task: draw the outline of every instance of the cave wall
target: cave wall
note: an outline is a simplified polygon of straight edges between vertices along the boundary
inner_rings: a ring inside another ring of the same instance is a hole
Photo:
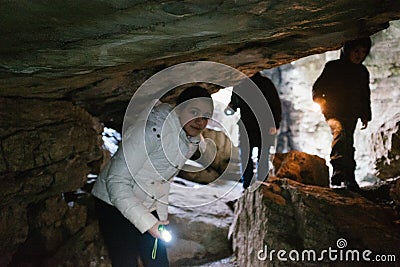
[[[254,192],[246,191],[235,205],[235,216],[230,232],[233,242],[233,249],[239,266],[250,266],[255,267],[268,266],[396,266],[399,255],[400,230],[397,223],[399,214],[395,212],[393,208],[370,200],[359,194],[344,190],[334,190],[327,188],[305,185],[289,179],[280,179],[274,178],[263,184]],[[376,255],[394,255],[390,261],[378,263],[374,260]],[[369,262],[362,257],[362,251],[371,250]],[[359,253],[359,258],[345,253],[356,249]],[[303,254],[312,251],[316,254]],[[333,253],[326,253],[330,248]],[[394,184],[388,186],[393,187],[399,186]]]
[[[86,184],[88,173],[98,173],[103,155],[101,137],[102,127],[98,121],[83,109],[65,101],[46,101],[38,99],[8,98],[0,98],[1,110],[0,123],[3,127],[0,132],[1,186],[0,192],[1,200],[0,210],[1,216],[0,228],[1,252],[0,265],[5,266],[12,261],[17,265],[19,261],[33,261],[44,258],[53,253],[67,240],[86,225],[86,207],[80,206],[69,207],[63,199],[63,193],[74,191]]]
[[[381,125],[381,126],[376,132],[371,135],[370,144],[370,149],[372,152],[371,161],[378,177],[382,179],[389,179],[396,178],[400,177],[400,111],[397,114]]]
[[[375,43],[371,55],[366,61],[366,65],[371,70],[372,88],[372,106],[374,123],[369,128],[367,132],[369,138],[360,140],[359,143],[366,151],[364,158],[365,162],[368,162],[368,168],[373,169],[373,174],[382,179],[394,178],[400,176],[400,171],[399,167],[400,161],[399,127],[398,126],[400,119],[400,58],[400,21],[394,21],[389,28],[374,35],[375,39]]]

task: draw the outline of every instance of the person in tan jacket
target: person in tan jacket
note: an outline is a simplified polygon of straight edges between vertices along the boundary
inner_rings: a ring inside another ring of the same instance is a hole
[[[158,243],[155,260],[151,257],[155,238],[160,239],[159,225],[168,225],[168,196],[170,188],[170,180],[176,175],[186,162],[197,150],[202,139],[201,135],[213,113],[213,104],[210,94],[203,88],[194,86],[188,88],[181,93],[177,99],[175,109],[166,103],[155,106],[147,116],[143,116],[131,127],[127,131],[118,150],[100,174],[93,188],[92,192],[96,200],[96,210],[99,220],[100,229],[103,234],[112,262],[113,266],[137,266],[137,258],[140,257],[145,266],[169,266],[165,245],[162,241]]]

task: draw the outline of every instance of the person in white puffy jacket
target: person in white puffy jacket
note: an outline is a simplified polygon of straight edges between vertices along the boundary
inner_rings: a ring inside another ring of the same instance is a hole
[[[213,104],[210,94],[203,88],[195,86],[186,89],[178,96],[174,110],[169,104],[161,104],[153,108],[146,119],[140,119],[126,131],[121,146],[100,174],[91,192],[95,196],[96,212],[98,216],[100,228],[110,255],[113,266],[137,266],[137,259],[139,256],[145,266],[169,266],[168,259],[164,242],[158,242],[156,257],[152,257],[154,241],[161,238],[159,226],[168,224],[168,196],[170,188],[170,180],[176,175],[186,162],[197,150],[202,139],[201,135],[213,113]]]

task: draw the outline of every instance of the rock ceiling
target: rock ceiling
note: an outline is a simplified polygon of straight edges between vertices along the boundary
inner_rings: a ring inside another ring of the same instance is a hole
[[[56,266],[50,262],[73,262],[68,266],[88,266],[94,257],[100,261],[104,251],[89,204],[77,203],[71,210],[60,196],[84,187],[89,174],[96,174],[107,157],[102,149],[102,124],[118,129],[130,98],[140,85],[153,74],[177,63],[199,60],[208,60],[226,64],[249,74],[286,63],[308,55],[339,48],[343,41],[373,34],[389,26],[389,21],[400,19],[400,0],[342,0],[322,1],[318,0],[222,1],[199,0],[179,1],[99,0],[82,1],[72,0],[0,0],[0,183],[0,215],[0,266]]]
[[[308,0],[296,1],[282,0],[260,1],[133,1],[125,0],[61,1],[24,1],[2,1],[0,9],[0,96],[48,99],[63,99],[83,107],[104,122],[119,121],[121,114],[134,91],[151,75],[164,68],[178,63],[196,60],[209,60],[223,63],[243,71],[247,74],[289,62],[308,55],[339,48],[343,41],[369,35],[388,27],[388,22],[400,18],[400,0],[344,0],[326,1]]]

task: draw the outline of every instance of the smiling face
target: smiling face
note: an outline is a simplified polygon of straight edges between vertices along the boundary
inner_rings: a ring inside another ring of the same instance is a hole
[[[192,137],[197,136],[205,129],[209,119],[211,118],[213,111],[213,105],[211,99],[201,98],[195,98],[197,99],[192,99],[185,102],[179,105],[177,111],[181,125],[183,125],[183,128],[187,135]]]
[[[367,47],[357,46],[350,50],[349,55],[349,59],[352,63],[357,64],[361,64],[365,59],[367,55],[368,51]]]

